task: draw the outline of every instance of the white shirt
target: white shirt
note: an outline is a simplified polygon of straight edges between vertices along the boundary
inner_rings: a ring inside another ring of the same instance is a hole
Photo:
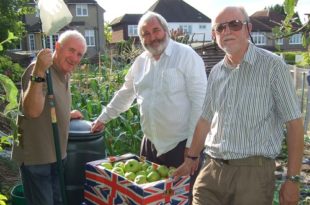
[[[119,114],[129,109],[135,98],[139,106],[141,127],[144,134],[154,145],[157,151],[157,155],[159,156],[171,150],[180,142],[187,139],[186,147],[190,146],[195,126],[202,112],[202,107],[206,90],[207,81],[204,63],[201,57],[189,46],[169,40],[169,44],[157,62],[147,50],[139,56],[137,58],[129,70],[122,87],[116,94],[98,118],[99,121],[106,122],[119,116]]]

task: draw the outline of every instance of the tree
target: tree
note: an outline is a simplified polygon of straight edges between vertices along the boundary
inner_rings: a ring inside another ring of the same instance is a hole
[[[27,6],[29,0],[0,0],[0,17],[1,15],[0,22],[0,42],[2,42],[9,38],[8,33],[11,32],[18,38],[21,38],[24,32],[24,25],[22,22],[22,18],[24,14],[29,13],[34,11],[31,8]],[[12,41],[8,41],[7,43],[3,44],[3,50],[7,49],[14,40]]]
[[[277,4],[275,5],[267,8],[271,11],[273,11],[282,15],[285,15],[284,6],[282,5]]]
[[[298,33],[302,33],[302,38],[303,46],[308,47],[309,52],[310,50],[310,17],[303,25],[300,21],[299,18],[295,18],[295,14],[294,10],[298,2],[298,0],[284,0],[283,4],[285,15],[286,13],[286,17],[285,19],[280,26],[273,29],[273,33],[275,34],[276,38],[286,38]],[[299,25],[298,29],[294,29],[295,27],[293,26],[294,24]]]
[[[110,43],[112,39],[112,29],[110,23],[106,22],[104,24],[104,34],[106,42],[106,45],[110,44]]]

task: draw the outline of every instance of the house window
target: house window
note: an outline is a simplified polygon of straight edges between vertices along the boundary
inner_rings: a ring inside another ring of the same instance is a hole
[[[36,3],[35,10],[35,17],[40,17],[40,11],[38,5]]]
[[[76,4],[76,16],[88,16],[88,8],[87,4]]]
[[[206,29],[206,25],[199,25],[199,29],[204,30]]]
[[[44,48],[50,48],[51,50],[55,50],[55,45],[58,39],[59,35],[57,34],[53,35],[47,36],[43,39],[43,44]]]
[[[186,34],[192,34],[192,25],[180,25],[180,27],[178,28],[182,29],[180,30]]]
[[[128,36],[133,37],[134,36],[138,36],[137,25],[128,25]]]
[[[28,37],[29,45],[29,49],[30,51],[34,51],[35,49],[35,38],[34,34],[29,34]]]
[[[251,33],[254,43],[257,45],[266,45],[266,37],[264,32],[253,32]]]
[[[276,39],[275,41],[276,45],[283,45],[283,38],[279,39]]]
[[[85,30],[85,36],[86,42],[88,47],[94,47],[95,45],[95,31],[93,30]]]
[[[294,34],[294,35],[290,37],[289,44],[302,44],[302,36],[299,32],[298,34]]]

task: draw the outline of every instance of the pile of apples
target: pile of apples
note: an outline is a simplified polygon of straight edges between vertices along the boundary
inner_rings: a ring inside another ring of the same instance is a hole
[[[108,162],[104,162],[99,165],[103,167],[126,178],[127,179],[138,184],[143,184],[158,181],[163,179],[167,179],[174,172],[175,168],[173,167],[168,168],[167,166],[163,165],[154,166],[150,163],[146,162],[141,162],[135,159],[129,159],[125,161],[119,161],[112,163]]]

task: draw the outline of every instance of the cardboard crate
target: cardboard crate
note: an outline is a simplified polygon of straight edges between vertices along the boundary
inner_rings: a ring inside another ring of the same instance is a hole
[[[188,176],[175,179],[170,178],[150,183],[142,184],[137,184],[124,178],[124,177],[114,173],[99,165],[103,162],[112,162],[125,160],[134,158],[140,161],[142,160],[137,156],[132,154],[126,154],[118,157],[108,158],[87,163],[85,175],[86,177],[86,182],[84,188],[84,192],[85,204],[90,205],[147,205],[161,205],[165,204],[178,205],[183,205],[188,204],[189,188],[190,177]],[[152,163],[153,165],[157,166],[156,164]]]

